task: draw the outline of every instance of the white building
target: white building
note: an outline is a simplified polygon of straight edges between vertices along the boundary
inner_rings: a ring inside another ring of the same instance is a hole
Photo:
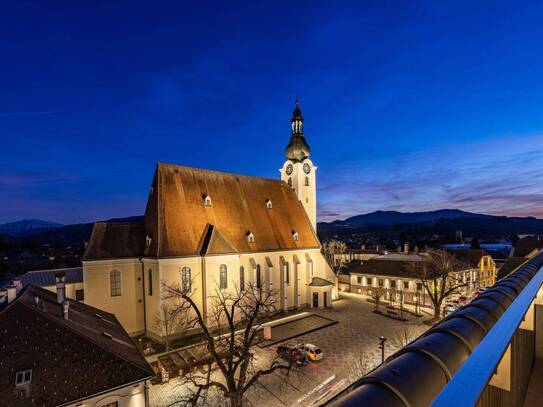
[[[250,283],[277,291],[279,308],[283,310],[329,306],[335,293],[336,278],[321,253],[321,246],[316,234],[316,168],[309,158],[310,150],[303,133],[303,119],[297,102],[293,113],[290,142],[285,150],[286,160],[281,169],[281,180],[276,180],[159,163],[150,189],[144,223],[138,224],[96,223],[83,260],[85,302],[115,314],[131,335],[144,334],[159,340],[163,336],[155,322],[161,303],[161,283],[181,283],[191,287],[195,301],[203,314],[207,315],[208,299],[217,290],[230,290]]]

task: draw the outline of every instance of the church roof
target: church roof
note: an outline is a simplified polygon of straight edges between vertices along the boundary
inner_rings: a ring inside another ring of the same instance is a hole
[[[137,257],[138,249],[147,257],[167,257],[256,252],[321,247],[303,207],[293,190],[285,182],[264,178],[240,175],[163,163],[158,163],[145,214],[145,225],[120,226],[100,223],[96,224],[85,256],[86,260],[110,257]],[[293,239],[292,230],[297,232],[298,240]],[[272,204],[270,210],[266,204],[269,199]],[[206,197],[210,199],[210,204],[206,205]],[[254,242],[249,239],[250,233],[254,238]],[[149,244],[144,250],[146,238]]]
[[[94,226],[91,237],[83,258],[85,260],[94,259],[129,258],[140,257],[143,255],[145,242],[145,229],[144,224],[138,223],[97,222]]]

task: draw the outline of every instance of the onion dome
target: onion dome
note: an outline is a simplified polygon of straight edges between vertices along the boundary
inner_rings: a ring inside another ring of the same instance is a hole
[[[303,132],[303,120],[302,113],[299,107],[300,102],[298,97],[295,102],[295,109],[294,107],[291,123],[291,139],[285,150],[285,154],[288,159],[294,161],[301,161],[309,157],[310,153],[310,148],[305,139]]]

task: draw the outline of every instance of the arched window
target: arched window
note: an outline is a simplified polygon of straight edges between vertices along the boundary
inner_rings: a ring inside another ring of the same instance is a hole
[[[267,200],[266,201],[266,208],[268,209],[272,209],[272,203],[270,199],[269,199]]]
[[[182,267],[181,272],[182,290],[185,292],[190,292],[191,290],[191,271],[190,267],[186,266]]]
[[[285,282],[286,284],[290,284],[290,277],[289,266],[289,262],[285,263]]]
[[[227,267],[225,264],[221,264],[219,268],[220,274],[220,289],[226,289],[228,288],[227,275]]]
[[[148,295],[151,296],[153,295],[153,289],[152,272],[152,268],[148,269]]]
[[[305,179],[305,186],[309,186],[309,177],[306,176]]]
[[[254,238],[254,234],[250,231],[249,230],[246,234],[248,243],[254,243],[255,239]]]
[[[256,288],[259,289],[261,288],[261,270],[260,265],[257,265],[256,268]]]
[[[117,296],[121,296],[121,275],[119,270],[114,270],[110,271],[110,295],[113,297]]]
[[[291,188],[292,186],[292,179],[289,177],[287,181],[288,184]]]
[[[212,207],[212,201],[210,196],[209,195],[205,195],[204,198],[204,206],[207,207]]]
[[[294,241],[298,241],[299,240],[299,236],[297,232],[293,230],[292,231],[292,237]]]
[[[243,266],[240,266],[239,284],[240,291],[244,291],[245,287],[245,283],[244,268]]]

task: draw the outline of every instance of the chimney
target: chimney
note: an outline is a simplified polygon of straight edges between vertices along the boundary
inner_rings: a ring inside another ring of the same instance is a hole
[[[22,288],[22,283],[20,279],[18,278],[14,278],[12,281],[12,285],[16,287],[16,293],[18,294]]]
[[[58,304],[62,304],[65,300],[66,296],[65,295],[65,273],[63,272],[56,272],[55,275],[56,286],[57,300]]]
[[[68,300],[64,300],[63,304],[62,302],[63,312],[63,318],[66,319],[70,319],[68,318],[69,310],[69,302]]]
[[[16,287],[12,285],[12,286],[7,287],[7,298],[8,304],[12,302],[16,297],[17,293]]]
[[[409,254],[409,244],[410,243],[406,242],[404,244],[404,250],[403,248],[404,254]]]

